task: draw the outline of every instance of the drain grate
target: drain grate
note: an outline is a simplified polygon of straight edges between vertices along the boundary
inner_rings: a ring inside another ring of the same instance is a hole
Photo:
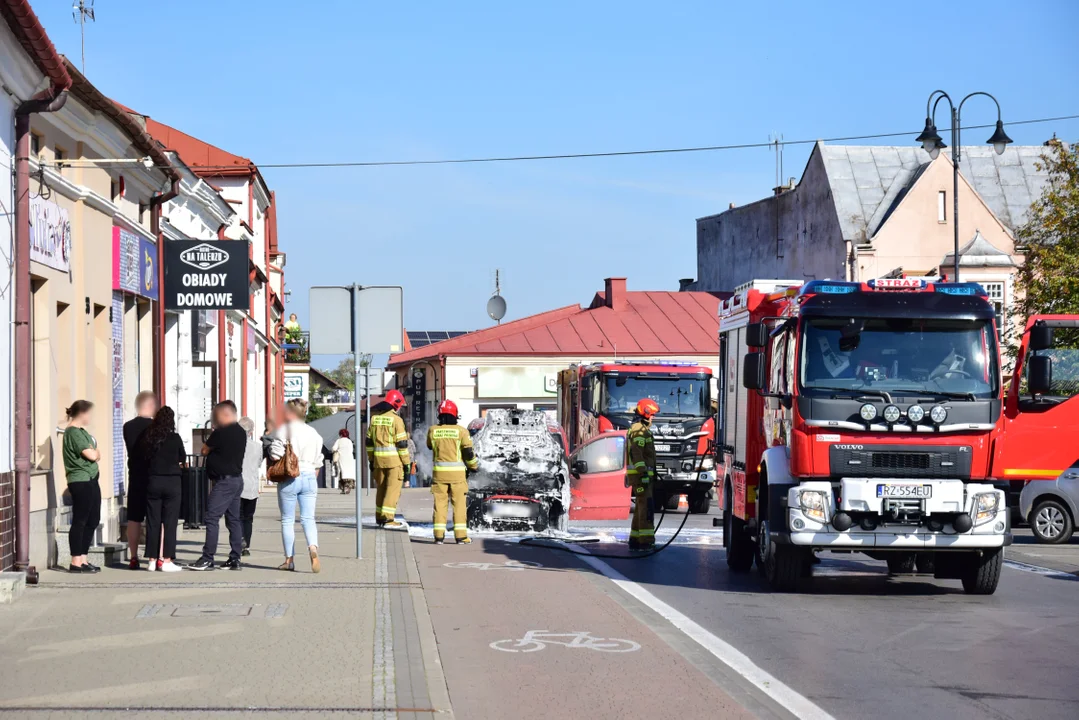
[[[283,617],[289,607],[284,602],[266,605],[260,604],[152,604],[144,605],[136,614],[136,619],[143,619],[157,617],[195,618],[238,618],[271,619]]]

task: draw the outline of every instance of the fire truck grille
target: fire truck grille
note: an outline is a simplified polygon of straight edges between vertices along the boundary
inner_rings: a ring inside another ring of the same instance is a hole
[[[872,467],[893,470],[925,470],[930,468],[930,456],[925,453],[891,453],[876,452],[871,455]]]
[[[971,448],[956,446],[915,446],[835,444],[831,446],[829,454],[831,475],[841,477],[885,477],[922,479],[927,478],[950,478],[969,479],[971,468]]]

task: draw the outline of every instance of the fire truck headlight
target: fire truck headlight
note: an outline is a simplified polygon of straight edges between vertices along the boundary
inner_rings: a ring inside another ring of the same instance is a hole
[[[924,409],[918,405],[908,407],[907,414],[908,419],[913,423],[917,423],[921,422],[925,415]]]
[[[945,407],[941,405],[935,405],[930,412],[930,417],[933,422],[937,424],[941,424],[947,419],[947,411]]]
[[[884,420],[889,423],[895,423],[901,418],[901,410],[896,405],[889,405],[884,408],[883,415]]]
[[[715,466],[715,459],[710,456],[703,458],[699,470],[712,470]]]
[[[800,506],[804,515],[823,523],[828,522],[828,493],[822,490],[802,490],[799,495]]]
[[[877,410],[875,406],[869,403],[865,403],[860,409],[859,413],[862,419],[868,422],[876,418],[877,414]]]
[[[974,522],[975,526],[981,525],[994,519],[997,513],[999,506],[999,495],[995,492],[976,494],[974,500]]]

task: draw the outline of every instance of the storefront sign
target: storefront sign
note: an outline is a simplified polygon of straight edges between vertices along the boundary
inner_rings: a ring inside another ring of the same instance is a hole
[[[249,243],[245,241],[220,241],[166,240],[165,245],[165,308],[173,310],[228,309],[249,310]]]
[[[113,289],[139,295],[155,301],[158,297],[157,256],[155,243],[118,227],[113,227]]]
[[[479,367],[477,375],[477,398],[532,398],[557,395],[559,367],[550,366],[519,367]]]
[[[63,272],[70,271],[70,257],[72,246],[72,231],[67,210],[52,202],[38,197],[31,197],[30,202],[31,243],[30,252],[31,260]]]
[[[309,376],[307,371],[284,374],[284,399],[287,401],[293,399],[307,399],[309,391]]]

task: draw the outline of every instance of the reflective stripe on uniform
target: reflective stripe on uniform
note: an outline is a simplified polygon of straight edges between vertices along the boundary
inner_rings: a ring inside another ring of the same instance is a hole
[[[639,530],[631,530],[629,535],[631,538],[644,537],[654,537],[655,533],[655,529],[643,529]]]
[[[408,439],[408,435],[404,432],[400,432],[394,437],[398,441],[406,440]]]
[[[434,530],[446,530],[447,526],[445,523],[435,523],[433,526]]]
[[[396,508],[394,507],[390,507],[386,506],[380,509],[385,514],[394,514],[396,510]]]
[[[433,463],[434,469],[462,469],[466,468],[466,463],[459,461],[437,461]]]
[[[462,530],[467,529],[467,524],[456,524],[455,522],[454,526],[454,530]]]

